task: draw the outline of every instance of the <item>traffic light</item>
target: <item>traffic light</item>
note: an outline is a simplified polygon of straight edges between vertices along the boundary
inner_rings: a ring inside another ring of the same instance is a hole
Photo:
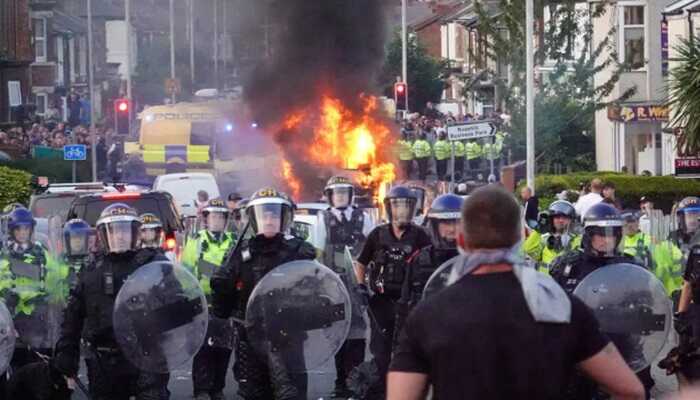
[[[394,91],[396,107],[397,110],[406,111],[408,108],[408,100],[407,93],[408,91],[407,84],[403,82],[397,82],[394,86]]]
[[[130,123],[130,103],[128,99],[122,99],[114,100],[115,114],[115,130],[117,134],[128,135],[130,131],[129,127]]]

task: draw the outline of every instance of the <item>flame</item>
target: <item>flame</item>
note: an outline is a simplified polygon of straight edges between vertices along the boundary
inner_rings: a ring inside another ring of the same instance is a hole
[[[357,183],[367,189],[371,189],[375,196],[375,201],[381,203],[384,197],[386,183],[392,182],[396,176],[392,152],[394,136],[388,126],[374,116],[377,109],[377,97],[361,95],[362,107],[361,112],[353,112],[338,99],[328,94],[322,97],[317,109],[310,108],[291,113],[284,119],[282,126],[287,132],[306,128],[313,131],[313,140],[300,148],[303,155],[311,164],[338,169],[358,170],[363,172]],[[290,187],[293,192],[300,192],[300,185],[295,175],[291,164],[286,161],[283,164],[283,174],[290,182]]]
[[[301,184],[297,178],[294,175],[292,171],[292,167],[290,163],[286,160],[282,160],[282,175],[286,180],[288,185],[292,192],[293,199],[298,199],[300,195],[301,191]]]

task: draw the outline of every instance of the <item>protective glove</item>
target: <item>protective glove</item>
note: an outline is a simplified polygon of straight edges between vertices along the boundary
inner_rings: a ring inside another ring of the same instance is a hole
[[[692,335],[692,326],[689,320],[688,312],[678,312],[674,314],[673,321],[674,328],[679,335]]]

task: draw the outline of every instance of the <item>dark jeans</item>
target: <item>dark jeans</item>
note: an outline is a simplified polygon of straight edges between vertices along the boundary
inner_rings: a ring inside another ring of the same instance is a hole
[[[428,164],[429,158],[425,157],[427,158],[417,158],[416,160],[418,165],[419,173],[419,179],[421,180],[425,180],[427,176],[428,170]]]

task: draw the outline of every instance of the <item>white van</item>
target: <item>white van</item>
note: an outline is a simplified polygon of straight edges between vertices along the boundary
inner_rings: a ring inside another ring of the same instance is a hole
[[[154,182],[152,190],[163,191],[170,193],[182,217],[191,217],[197,215],[197,194],[201,189],[208,193],[210,199],[220,198],[220,193],[218,185],[214,176],[209,173],[176,173],[158,176]]]

